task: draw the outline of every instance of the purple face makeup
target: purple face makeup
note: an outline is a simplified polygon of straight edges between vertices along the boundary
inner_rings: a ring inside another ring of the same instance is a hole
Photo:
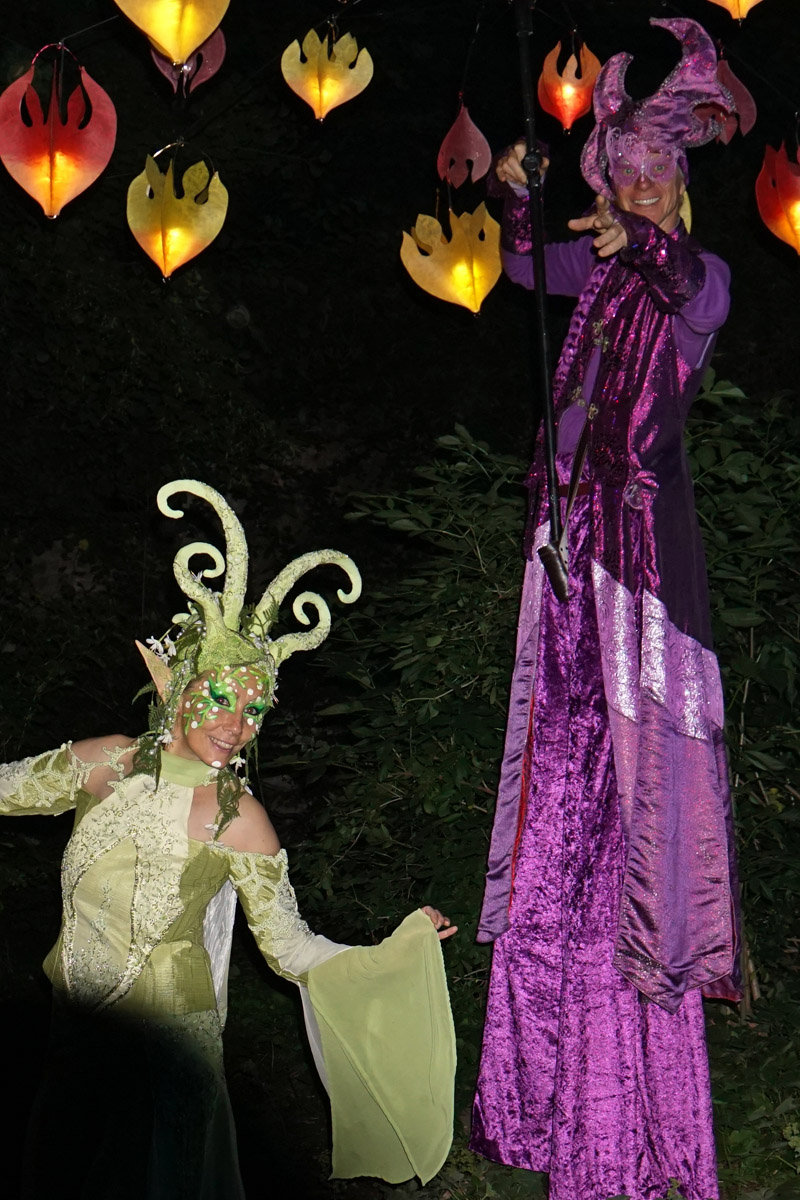
[[[629,186],[638,179],[655,183],[668,183],[674,176],[679,164],[680,152],[675,149],[650,145],[632,133],[624,133],[618,128],[608,130],[606,141],[610,176],[616,188]]]

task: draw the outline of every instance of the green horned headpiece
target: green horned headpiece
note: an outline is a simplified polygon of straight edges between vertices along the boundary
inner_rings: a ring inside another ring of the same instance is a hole
[[[269,636],[283,599],[304,574],[319,565],[338,565],[349,579],[350,590],[336,592],[341,603],[355,603],[361,592],[361,577],[353,561],[345,554],[332,550],[311,551],[290,562],[270,583],[254,608],[244,608],[248,569],[247,545],[241,522],[223,497],[211,487],[197,480],[181,479],[164,485],[158,492],[157,503],[162,514],[179,520],[185,513],[171,506],[170,500],[176,493],[187,492],[206,500],[220,517],[225,537],[225,555],[208,542],[191,542],[176,553],[173,566],[175,578],[189,601],[188,612],[176,614],[172,622],[180,628],[174,640],[167,634],[162,639],[148,638],[149,649],[137,642],[162,702],[152,708],[149,738],[144,739],[140,767],[157,770],[157,763],[143,760],[157,757],[159,746],[168,742],[177,716],[180,699],[189,683],[208,671],[244,667],[264,680],[263,697],[269,707],[273,704],[278,667],[296,651],[316,649],[330,632],[331,616],[327,602],[317,593],[305,590],[294,599],[292,611],[302,626],[312,624],[306,608],[315,609],[317,620],[313,628],[285,634],[274,640]],[[209,557],[213,565],[193,574],[188,564],[197,554]],[[221,594],[203,585],[203,578],[215,578],[226,574]]]

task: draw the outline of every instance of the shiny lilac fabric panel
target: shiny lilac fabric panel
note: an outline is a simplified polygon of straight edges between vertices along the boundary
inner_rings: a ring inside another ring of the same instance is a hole
[[[717,1188],[700,993],[688,994],[674,1016],[647,1002],[613,964],[626,855],[599,644],[589,545],[588,497],[577,501],[570,550],[570,600],[560,606],[546,588],[542,593],[539,654],[536,662],[525,815],[517,847],[509,929],[495,943],[481,1065],[474,1114],[472,1149],[496,1161],[550,1173],[550,1200],[603,1200],[624,1192],[634,1200],[662,1200],[677,1177],[688,1200],[716,1200]]]
[[[723,702],[717,659],[712,652],[671,625],[664,603],[644,589],[637,598],[594,561],[592,568],[604,686],[608,707],[624,831],[629,842],[614,965],[644,993],[671,1012],[676,1010],[686,989],[718,982],[711,994],[738,999],[739,982],[736,900],[738,889],[729,813],[727,776],[722,738]]]
[[[729,998],[739,999],[738,959],[733,892],[736,883],[726,818],[727,783],[722,737],[718,729],[709,741],[678,734],[663,708],[643,693],[637,730],[637,770],[624,886],[620,909],[614,966],[645,994],[672,1014],[678,1010],[685,992],[719,980]]]
[[[547,542],[549,527],[541,524],[536,535],[533,561],[526,564],[518,627],[515,664],[511,689],[504,756],[496,804],[483,907],[477,933],[478,942],[491,942],[508,927],[508,911],[511,892],[513,851],[520,819],[522,776],[528,740],[534,677],[539,639],[539,619],[544,573],[536,550]]]

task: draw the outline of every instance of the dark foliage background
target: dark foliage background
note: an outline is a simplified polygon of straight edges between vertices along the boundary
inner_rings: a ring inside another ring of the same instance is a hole
[[[335,6],[342,25],[368,46],[377,67],[370,89],[319,126],[279,78],[280,51],[330,11],[318,3],[250,5],[234,0],[224,22],[229,51],[224,68],[180,111],[150,62],[145,41],[123,18],[69,42],[89,72],[111,94],[120,116],[116,154],[99,182],[50,223],[4,172],[0,176],[0,336],[6,397],[2,454],[5,564],[0,651],[5,668],[0,749],[8,760],[93,732],[138,732],[145,715],[129,703],[143,681],[131,639],[161,632],[180,602],[168,566],[176,548],[194,534],[217,539],[213,521],[198,503],[180,526],[157,516],[153,496],[165,479],[197,475],[227,494],[244,520],[251,548],[251,595],[292,555],[328,543],[350,551],[365,571],[365,600],[353,616],[338,612],[326,657],[290,663],[281,682],[281,707],[262,739],[262,791],[298,866],[304,904],[318,926],[337,937],[381,936],[403,910],[433,892],[463,926],[448,952],[460,1041],[459,1109],[467,1105],[477,1051],[487,955],[472,944],[510,672],[522,518],[518,482],[536,425],[526,354],[526,298],[501,280],[479,319],[426,297],[401,271],[400,231],[436,204],[435,152],[452,119],[477,12],[483,12],[466,85],[471,114],[496,147],[521,128],[510,7],[502,0],[370,0]],[[730,1200],[771,1200],[800,1194],[796,1011],[798,850],[796,725],[798,439],[794,398],[797,256],[760,225],[751,191],[767,140],[793,139],[798,41],[796,0],[764,0],[740,28],[708,0],[686,0],[678,7],[725,41],[732,64],[757,97],[760,119],[752,135],[693,155],[691,189],[697,237],[732,264],[734,305],[713,366],[747,395],[717,384],[698,407],[691,434],[730,712],[730,733],[752,950],[764,998],[744,1017],[715,1007],[709,1017],[723,1176]],[[300,1051],[292,993],[271,981],[242,938],[226,1052],[249,1191],[256,1198],[278,1187],[312,1194],[378,1196],[375,1183],[327,1184],[325,1109]],[[0,828],[2,994],[16,1116],[5,1128],[10,1185],[46,1035],[48,998],[39,969],[58,927],[58,861],[69,823],[38,818]],[[146,157],[182,132],[213,159],[232,197],[225,229],[210,249],[164,285],[125,227],[125,191]],[[535,23],[538,60],[575,22],[601,60],[624,46],[637,52],[630,90],[651,91],[677,57],[673,39],[647,30],[648,16],[677,15],[678,6],[649,0],[539,1]],[[4,15],[0,33],[0,87],[17,77],[41,45],[114,15],[112,0],[34,0]],[[576,168],[588,118],[568,137],[547,117],[541,129],[551,148],[547,217],[553,237],[590,201]],[[463,1131],[444,1174],[428,1191],[437,1196],[539,1195],[541,1180],[482,1164],[463,1149]],[[457,211],[476,206],[482,188],[467,186],[452,198]],[[570,306],[552,305],[553,342],[564,330]]]

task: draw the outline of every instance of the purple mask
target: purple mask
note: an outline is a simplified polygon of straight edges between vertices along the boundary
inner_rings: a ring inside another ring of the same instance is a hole
[[[672,177],[677,166],[688,179],[685,148],[704,144],[715,137],[720,128],[719,114],[735,112],[735,104],[729,93],[716,79],[717,57],[713,41],[696,21],[680,19],[650,20],[652,25],[665,28],[682,42],[683,50],[681,60],[657,91],[649,98],[634,102],[625,90],[624,78],[632,56],[622,53],[612,56],[602,68],[595,85],[593,102],[597,123],[584,148],[581,160],[582,174],[594,192],[613,198],[613,183],[619,184],[619,172],[624,171],[624,184],[643,176],[654,181],[653,171],[659,181]]]
[[[667,183],[673,178],[679,165],[680,152],[670,147],[650,146],[633,133],[625,133],[619,128],[609,129],[606,138],[606,148],[610,178],[616,188],[629,186],[639,179],[653,183]]]

